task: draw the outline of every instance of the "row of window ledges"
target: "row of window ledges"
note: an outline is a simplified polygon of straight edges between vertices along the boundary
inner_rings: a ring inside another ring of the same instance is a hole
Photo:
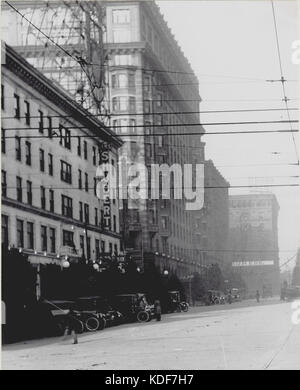
[[[43,110],[38,110],[39,116],[38,129],[40,134],[45,134],[45,130],[49,139],[53,139],[57,135],[59,139],[59,144],[67,149],[71,150],[71,130],[66,128],[66,126],[59,124],[58,135],[53,128],[52,123],[52,115],[45,116]],[[77,156],[83,156],[84,160],[88,160],[89,151],[88,148],[88,142],[85,140],[82,141],[80,136],[77,139]],[[14,96],[15,100],[14,117],[16,119],[21,120],[20,96],[15,93]],[[30,106],[30,102],[24,99],[25,109],[24,116],[26,125],[30,127],[31,121]],[[92,146],[92,161],[95,166],[100,159],[101,154],[100,147]],[[1,88],[2,92],[1,97],[1,107],[3,111],[5,108],[4,85],[1,83]],[[2,149],[5,153],[5,138],[6,132],[4,126],[2,129]],[[45,117],[47,120],[47,126],[45,126]]]
[[[17,248],[23,248],[34,251],[38,251],[35,245],[35,237],[34,233],[35,229],[35,223],[30,221],[25,221],[17,217],[16,222],[16,244]],[[40,225],[40,250],[44,253],[55,255],[57,255],[57,228],[46,226],[48,225]],[[89,260],[91,257],[91,237],[87,236],[85,234],[79,235],[79,245],[82,254],[86,254]],[[78,254],[74,241],[74,231],[63,229],[62,232],[62,245],[70,247],[74,249],[74,252]],[[2,243],[8,248],[9,236],[9,216],[2,214]],[[106,242],[95,237],[95,248],[96,258],[100,257],[101,253],[106,253]],[[118,245],[110,242],[108,244],[108,253],[118,255]],[[24,226],[26,223],[26,246],[25,243],[25,235]],[[85,250],[85,249],[87,249],[87,254]]]
[[[49,189],[49,209],[47,209],[47,202],[46,189],[44,186],[40,186],[40,208],[43,210],[48,211],[52,213],[56,213],[55,202],[55,193],[53,189]],[[73,219],[73,199],[65,195],[61,194],[61,215],[65,217]],[[83,223],[90,224],[90,208],[89,204],[79,201],[79,216],[78,220]],[[104,222],[104,212],[101,208],[100,215],[96,206],[94,209],[94,225],[103,229],[105,225]],[[21,203],[24,203],[23,190],[22,184],[23,180],[21,177],[17,176],[16,179],[16,200]],[[27,194],[26,204],[33,207],[32,181],[26,180],[26,196]],[[2,197],[7,198],[7,190],[6,171],[2,170],[1,173]],[[117,220],[116,215],[112,215],[112,225],[110,230],[117,233]]]

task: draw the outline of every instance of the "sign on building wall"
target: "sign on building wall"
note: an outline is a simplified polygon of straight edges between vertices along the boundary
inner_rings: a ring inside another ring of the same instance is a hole
[[[100,179],[101,187],[101,199],[103,199],[103,228],[106,230],[111,230],[111,201],[110,197],[111,191],[110,192],[109,174],[108,170],[105,169],[106,163],[108,167],[109,161],[109,149],[107,145],[106,145],[100,148],[99,150],[100,156],[99,155],[99,160],[100,166],[104,166],[104,176]]]
[[[232,266],[235,267],[240,267],[257,266],[272,266],[274,265],[274,261],[272,260],[260,260],[256,261],[246,261],[236,262],[232,262]]]

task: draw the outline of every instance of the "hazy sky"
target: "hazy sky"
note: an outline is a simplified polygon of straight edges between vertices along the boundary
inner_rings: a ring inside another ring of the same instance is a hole
[[[200,106],[201,110],[284,108],[282,85],[277,82],[268,82],[264,80],[276,80],[281,77],[276,43],[271,1],[210,1],[195,0],[191,1],[166,0],[157,2],[168,23],[199,79],[200,85],[200,94],[203,100]],[[257,184],[275,184],[298,183],[300,179],[291,176],[299,175],[299,167],[286,164],[298,162],[291,133],[285,134],[208,135],[203,138],[206,143],[206,158],[214,161],[220,171],[232,185],[249,185],[249,177],[259,177],[263,179],[256,179]],[[291,43],[299,38],[297,27],[297,5],[295,1],[275,1],[274,2],[283,72],[285,78],[290,81],[285,84],[290,108],[298,108],[299,68],[291,62]],[[276,195],[280,205],[279,222],[279,241],[281,262],[285,261],[295,253],[299,244],[299,230],[300,213],[299,190],[296,186],[271,189]],[[276,111],[263,113],[201,114],[201,122],[252,121],[287,120],[287,111]],[[290,129],[290,124],[265,124],[236,126],[207,126],[205,131],[264,130]],[[232,194],[248,193],[250,189],[231,189]],[[291,119],[298,119],[298,111],[290,111]],[[298,146],[299,138],[295,133],[295,140]],[[293,124],[293,128],[297,129],[297,124]]]

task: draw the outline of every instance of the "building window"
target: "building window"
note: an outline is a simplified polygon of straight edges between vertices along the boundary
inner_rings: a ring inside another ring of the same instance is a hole
[[[83,204],[80,200],[79,205],[79,218],[80,222],[83,222]]]
[[[56,251],[56,232],[55,228],[49,228],[50,247],[50,253],[55,253]]]
[[[27,203],[30,205],[32,205],[32,183],[31,181],[27,181]]]
[[[81,189],[82,189],[82,172],[79,168],[78,170],[78,188]]]
[[[129,108],[130,112],[135,112],[136,108],[136,101],[135,97],[129,97]]]
[[[28,141],[26,141],[25,144],[25,159],[26,165],[32,166],[31,165],[31,143]]]
[[[48,136],[49,138],[53,138],[53,134],[52,121],[52,117],[50,116],[47,117],[48,121]]]
[[[43,149],[39,149],[39,155],[40,167],[40,171],[43,172],[45,171],[45,159],[44,154],[45,154]]]
[[[48,154],[48,165],[49,175],[53,176],[53,155],[49,153]]]
[[[16,180],[16,184],[17,196],[17,200],[18,202],[22,202],[22,179],[21,177],[17,177]]]
[[[87,142],[85,141],[83,142],[84,150],[84,158],[86,161],[88,157],[87,156],[88,152],[87,151]]]
[[[7,195],[7,182],[6,171],[4,170],[1,171],[2,174],[1,179],[2,179],[1,181],[2,197],[6,197]]]
[[[161,217],[161,225],[162,229],[167,229],[168,227],[168,221],[167,217]]]
[[[84,240],[84,236],[80,235],[80,248],[82,252],[82,255],[84,258],[85,254],[85,247]]]
[[[93,165],[96,166],[96,147],[93,146],[92,151],[93,149]]]
[[[72,166],[64,161],[62,159],[61,162],[61,180],[67,183],[72,184]]]
[[[1,109],[4,110],[5,110],[5,89],[3,84],[1,84]]]
[[[87,237],[87,259],[90,259],[91,257],[91,241],[90,237]]]
[[[66,217],[72,218],[73,216],[73,209],[72,198],[63,195],[61,196],[62,200],[62,215]]]
[[[113,19],[113,23],[116,24],[126,24],[130,23],[130,13],[129,9],[117,9],[112,11]]]
[[[6,153],[6,144],[5,133],[5,129],[1,128],[1,151],[2,153]]]
[[[163,102],[162,98],[162,94],[158,94],[157,97],[156,103],[157,107],[162,107],[162,102]]]
[[[101,240],[101,253],[105,253],[105,241]]]
[[[15,143],[16,147],[15,145],[16,155],[16,160],[21,161],[21,138],[17,136],[15,138]]]
[[[2,215],[1,232],[2,246],[3,244],[5,248],[7,248],[9,243],[8,236],[8,216],[4,215]]]
[[[148,76],[147,75],[144,79],[144,84],[143,88],[144,92],[150,92],[151,86],[151,78]]]
[[[31,222],[27,222],[27,248],[30,249],[34,249],[34,224]]]
[[[109,243],[109,253],[112,254],[113,250],[113,244],[111,243]]]
[[[60,144],[61,145],[70,150],[71,150],[71,134],[70,130],[67,129],[60,124],[59,126]]]
[[[24,247],[24,222],[22,220],[18,219],[17,220],[17,247],[22,248]]]
[[[40,186],[41,203],[41,207],[44,211],[46,208],[46,194],[45,190],[46,191],[44,186]]]
[[[30,104],[29,102],[25,100],[24,102],[25,106],[25,123],[26,125],[30,125],[30,118],[31,120],[30,111]]]
[[[89,224],[89,205],[87,204],[84,205],[85,222],[87,224]]]
[[[116,217],[114,214],[113,219],[113,228],[114,232],[117,232],[117,226]]]
[[[38,110],[39,116],[39,131],[40,133],[44,133],[44,115],[42,111],[40,110]]]
[[[117,257],[118,253],[118,248],[117,244],[114,244],[114,253]]]
[[[47,251],[47,227],[43,225],[41,227],[41,250],[43,251]]]
[[[100,241],[97,239],[95,239],[95,245],[96,259],[99,259],[100,255]]]
[[[97,196],[97,178],[94,178],[94,195]]]
[[[88,192],[89,190],[88,175],[89,174],[85,173],[85,191]]]
[[[117,29],[113,31],[113,41],[114,43],[118,43],[131,42],[131,37],[130,30],[126,29],[122,28],[124,29]]]
[[[145,100],[144,103],[144,109],[145,113],[150,113],[151,109],[151,104],[149,100]]]
[[[78,135],[77,141],[78,139],[77,152],[78,156],[81,156],[81,139]]]
[[[119,54],[121,55],[116,55],[113,57],[114,63],[114,65],[118,66],[121,65],[121,66],[128,65],[134,65],[134,63],[133,56],[129,54]]]
[[[74,234],[73,232],[65,230],[63,230],[63,246],[75,247],[74,246],[74,239],[73,241]]]
[[[99,209],[95,208],[95,226],[98,226],[98,210]]]
[[[54,212],[54,191],[53,189],[49,189],[49,200],[50,212]]]
[[[20,119],[20,99],[19,94],[18,96],[15,92],[14,96],[15,102],[15,111],[14,118],[19,119]]]

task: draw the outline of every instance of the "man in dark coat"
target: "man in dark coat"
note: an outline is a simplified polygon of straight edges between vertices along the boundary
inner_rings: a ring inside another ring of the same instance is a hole
[[[67,316],[67,324],[64,335],[64,339],[65,339],[67,335],[71,335],[73,338],[73,344],[78,344],[78,338],[77,334],[78,326],[78,321],[75,316],[75,314],[72,308],[71,308]]]

